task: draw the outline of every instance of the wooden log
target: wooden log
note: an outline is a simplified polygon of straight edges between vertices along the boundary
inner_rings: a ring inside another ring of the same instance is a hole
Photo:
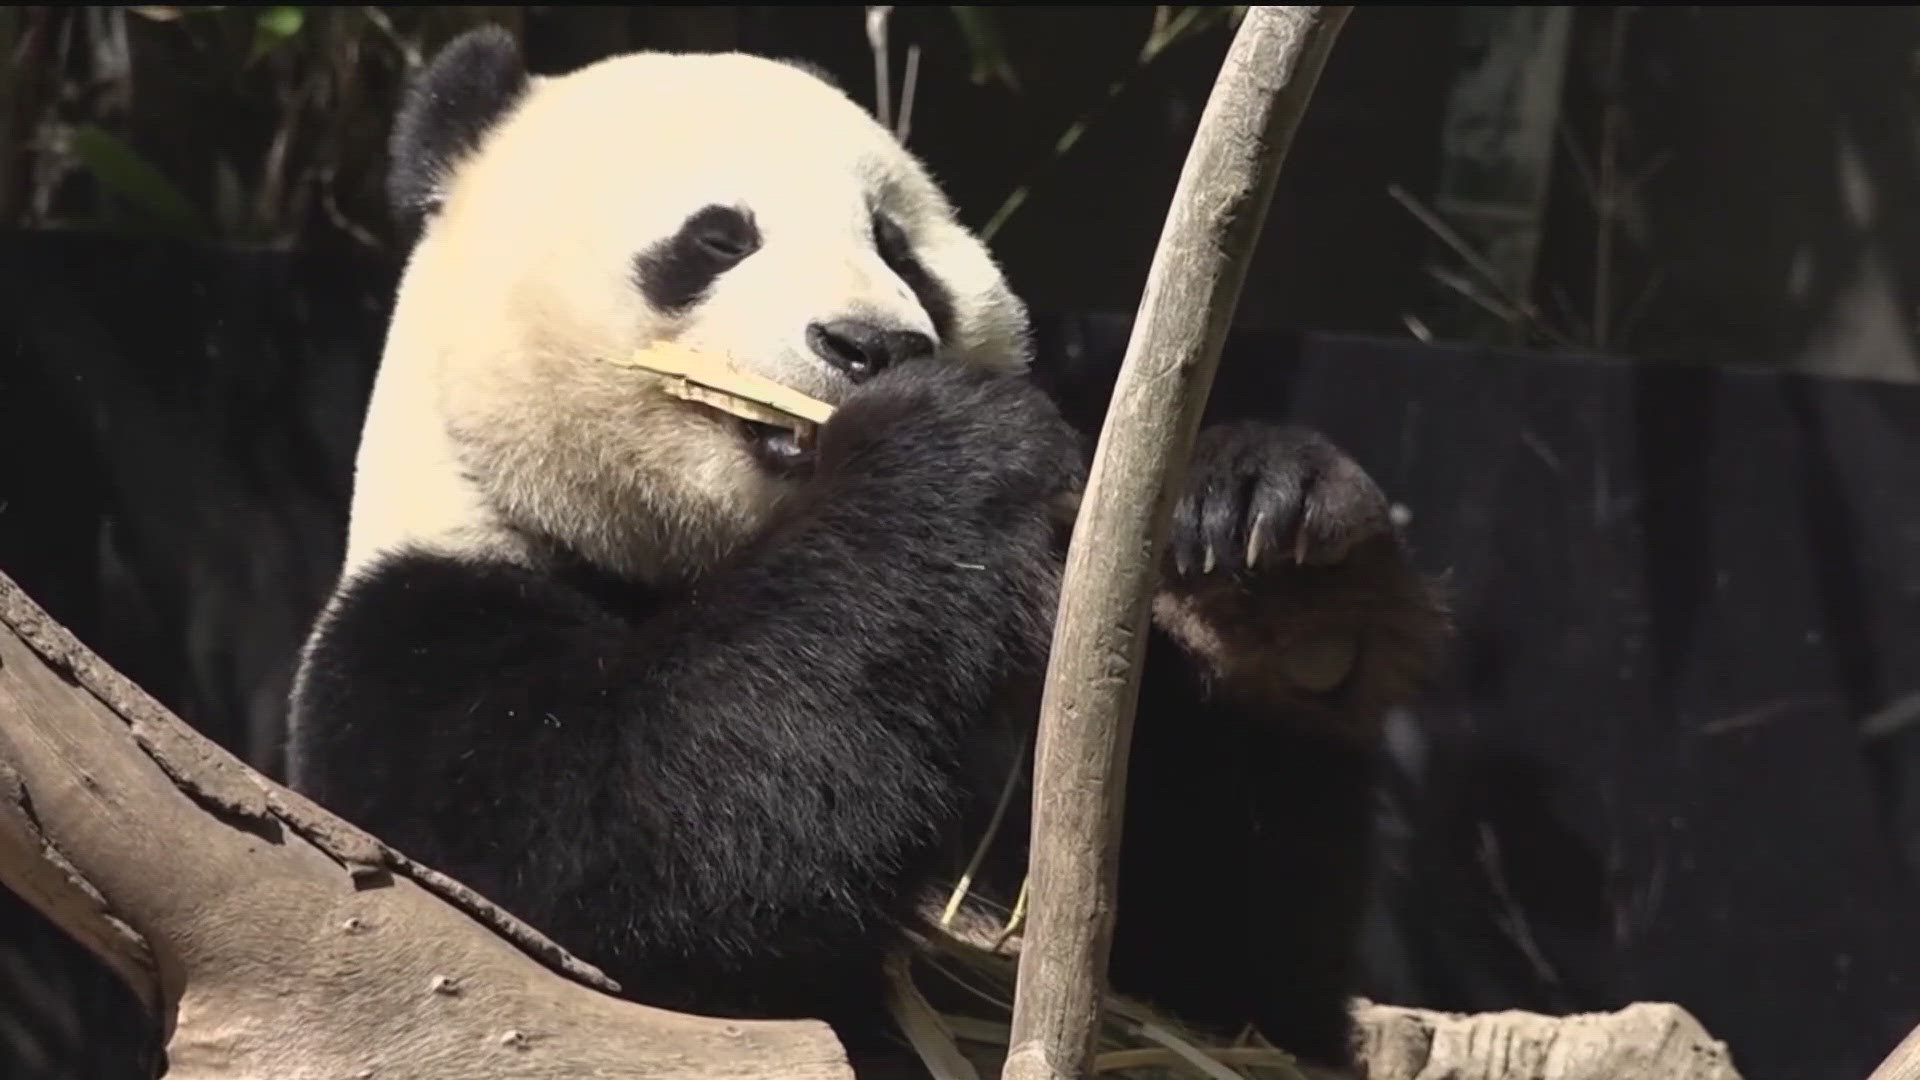
[[[1740,1080],[1725,1045],[1713,1039],[1689,1012],[1675,1004],[1642,1002],[1613,1013],[1556,1017],[1516,1011],[1462,1015],[1363,1003],[1354,1010],[1366,1080],[1424,1080],[1443,1076],[1449,1080]]]
[[[606,977],[472,892],[257,774],[199,735],[83,647],[0,574],[0,880],[102,959],[156,1014],[165,1031],[170,1080],[329,1080],[607,1077],[848,1079],[844,1052],[827,1026],[814,1022],[735,1022],[673,1014],[611,997]]]

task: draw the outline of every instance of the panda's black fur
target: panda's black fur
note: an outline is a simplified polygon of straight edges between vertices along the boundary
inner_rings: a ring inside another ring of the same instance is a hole
[[[600,965],[637,999],[702,1013],[797,1015],[862,1004],[967,792],[954,771],[971,719],[990,712],[1002,687],[1029,677],[1047,636],[1056,530],[1045,503],[1072,481],[1077,454],[1046,401],[1014,380],[929,365],[887,372],[822,431],[819,481],[726,570],[683,592],[656,593],[575,564],[551,573],[425,554],[392,558],[344,593],[310,656],[301,709],[309,716],[305,783],[348,818],[378,825],[385,840],[452,873]]]
[[[488,129],[526,92],[527,78],[514,37],[502,27],[483,26],[454,39],[407,88],[389,141],[390,161],[386,191],[398,225],[406,232],[416,231],[420,223],[437,209],[447,175],[458,159],[475,151]]]
[[[523,536],[533,561],[425,548],[390,552],[344,581],[310,642],[294,697],[295,783],[337,811],[506,906],[652,1004],[708,1015],[825,1017],[867,1064],[889,1044],[880,968],[968,822],[998,793],[979,763],[1006,760],[1011,737],[1030,731],[1065,544],[1058,506],[1082,481],[1088,444],[1026,378],[919,359],[891,367],[857,388],[821,430],[815,473],[739,551],[688,583],[644,585],[594,566],[554,537]],[[1204,431],[1175,521],[1166,585],[1147,652],[1133,756],[1113,968],[1114,983],[1192,1022],[1230,1032],[1250,1022],[1278,1045],[1330,1065],[1348,1058],[1345,998],[1369,865],[1374,723],[1424,669],[1440,632],[1432,597],[1406,564],[1371,480],[1318,436],[1263,424]],[[399,213],[432,215],[448,170],[520,96],[525,79],[510,37],[473,34],[441,53],[409,94],[396,126],[391,190]],[[1317,692],[1295,686],[1271,649],[1319,630],[1356,639],[1350,674]],[[1262,562],[1245,566],[1250,534],[1266,526]]]

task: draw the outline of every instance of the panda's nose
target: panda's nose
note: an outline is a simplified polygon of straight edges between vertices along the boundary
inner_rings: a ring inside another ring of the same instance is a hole
[[[925,333],[886,326],[872,321],[859,319],[840,319],[810,324],[807,331],[808,344],[817,355],[856,382],[860,382],[895,364],[931,356],[935,350],[935,341]]]

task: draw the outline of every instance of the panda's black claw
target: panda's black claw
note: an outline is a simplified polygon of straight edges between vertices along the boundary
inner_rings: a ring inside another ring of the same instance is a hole
[[[1390,528],[1384,496],[1360,467],[1322,437],[1310,431],[1265,424],[1228,424],[1203,431],[1196,447],[1187,490],[1176,505],[1169,548],[1175,578],[1186,582],[1198,577],[1268,575],[1296,567],[1337,564],[1359,543]]]
[[[1228,472],[1216,477],[1205,488],[1200,516],[1201,574],[1212,574],[1219,570],[1233,571],[1238,565],[1238,552],[1244,550],[1243,524],[1246,507],[1244,493],[1246,487],[1237,473]]]
[[[1200,530],[1200,493],[1190,487],[1176,503],[1172,516],[1168,546],[1175,575],[1183,579],[1192,575],[1199,560]]]
[[[1311,497],[1304,501],[1296,546],[1300,565],[1332,565],[1344,561],[1355,548],[1366,541],[1391,532],[1391,517],[1385,495],[1358,464],[1328,445],[1328,456],[1316,471]]]
[[[1286,538],[1297,532],[1300,513],[1301,470],[1299,461],[1284,458],[1263,468],[1257,466],[1249,497],[1247,541],[1248,569],[1255,570],[1259,557],[1272,550],[1276,553]]]
[[[1245,555],[1246,568],[1251,572],[1258,568],[1260,557],[1271,544],[1270,518],[1264,511],[1254,510],[1250,518]]]

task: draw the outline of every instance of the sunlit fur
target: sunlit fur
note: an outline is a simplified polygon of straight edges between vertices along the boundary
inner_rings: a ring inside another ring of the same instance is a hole
[[[843,93],[802,70],[755,56],[639,54],[617,57],[557,78],[535,79],[522,101],[444,181],[443,210],[430,219],[406,269],[361,444],[347,560],[349,573],[386,551],[408,544],[513,553],[527,532],[558,538],[608,569],[645,580],[697,572],[752,532],[781,494],[782,483],[753,465],[733,423],[660,393],[646,378],[612,363],[657,340],[712,351],[824,401],[837,402],[851,385],[806,346],[808,323],[845,315],[877,316],[931,333],[929,316],[877,253],[868,226],[876,209],[897,219],[922,262],[952,295],[955,322],[942,353],[952,359],[1015,370],[1027,365],[1026,315],[983,246],[962,227],[919,163]],[[721,276],[709,296],[681,317],[652,310],[633,285],[633,257],[711,204],[749,206],[763,237],[763,248]]]

